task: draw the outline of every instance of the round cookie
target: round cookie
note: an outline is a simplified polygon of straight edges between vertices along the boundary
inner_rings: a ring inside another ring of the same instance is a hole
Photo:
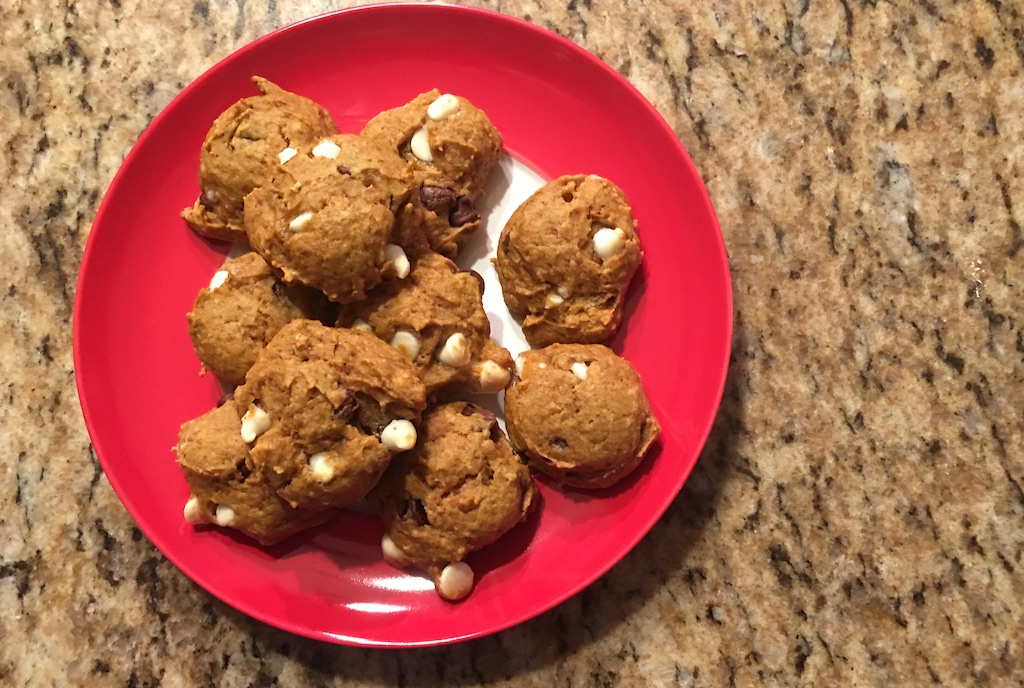
[[[381,481],[367,499],[385,523],[385,536],[382,545],[386,559],[397,566],[412,565],[429,572],[440,595],[450,599],[459,599],[469,593],[473,577],[472,571],[463,561],[467,554],[493,542],[526,517],[537,497],[537,489],[527,469],[512,452],[492,413],[463,401],[436,406],[424,415],[418,442],[413,450],[396,456]]]
[[[625,196],[614,184],[600,177],[579,175],[561,177],[545,185],[517,208],[501,232],[495,262],[505,301],[510,311],[523,319],[524,336],[533,347],[540,347],[557,342],[593,343],[607,339],[615,333],[622,320],[625,292],[642,258],[635,222]]]
[[[323,523],[336,514],[335,510],[310,510],[294,508],[278,496],[275,491],[254,468],[247,446],[240,436],[241,423],[231,403],[214,409],[182,426],[175,449],[179,463],[192,492],[183,510],[186,520],[195,525],[206,523],[234,528],[265,545],[271,545],[299,531]]]
[[[370,120],[362,131],[363,135],[383,141],[412,163],[415,177],[424,204],[434,215],[427,230],[427,236],[434,251],[453,258],[465,240],[480,227],[480,219],[472,203],[483,194],[486,179],[501,157],[503,138],[485,114],[466,99],[450,94],[442,94],[435,89],[418,96],[406,105],[385,111]]]
[[[407,279],[382,285],[364,301],[341,308],[337,324],[370,332],[403,352],[415,366],[431,399],[444,390],[467,389],[477,392],[493,393],[505,388],[510,380],[514,364],[509,352],[490,340],[490,324],[482,304],[481,283],[473,273],[460,271],[451,260],[429,251],[416,261]]]
[[[307,508],[343,507],[361,499],[376,483],[395,452],[411,448],[416,440],[415,422],[425,407],[425,390],[412,365],[394,349],[369,334],[328,327],[311,320],[295,320],[284,327],[265,348],[234,395],[234,407],[241,420],[241,437],[249,445],[254,466],[291,506]]]
[[[627,476],[639,463],[660,432],[660,427],[651,410],[639,376],[628,362],[603,345],[553,344],[543,349],[527,351],[522,356],[522,376],[505,395],[506,426],[513,449],[527,458],[531,467],[549,476],[562,485],[589,488],[607,487]]]
[[[395,264],[407,265],[404,250],[388,242],[395,222],[390,196],[350,175],[338,171],[337,166],[299,156],[280,167],[273,180],[250,193],[245,200],[245,226],[251,246],[269,263],[281,271],[285,282],[304,284],[322,291],[332,302],[347,303],[363,299],[367,291],[378,284],[385,275],[403,277],[403,270]]]
[[[208,133],[201,149],[199,177],[200,194],[194,205],[182,211],[182,217],[198,233],[210,238],[245,243],[247,239],[243,226],[243,200],[249,192],[265,183],[279,164],[282,151],[292,147],[303,146],[317,138],[333,134],[338,131],[328,112],[313,101],[289,92],[260,77],[252,78],[262,95],[242,99],[231,106],[217,118]]]
[[[189,333],[194,349],[204,368],[233,386],[243,384],[246,373],[255,361],[259,353],[280,329],[293,320],[302,318],[322,320],[332,317],[330,304],[320,293],[302,286],[288,286],[279,280],[271,267],[257,253],[251,252],[227,262],[215,273],[209,285],[200,291],[187,318]]]

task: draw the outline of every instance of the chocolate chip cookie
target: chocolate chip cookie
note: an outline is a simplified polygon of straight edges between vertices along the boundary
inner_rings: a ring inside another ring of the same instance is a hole
[[[211,524],[234,528],[265,545],[271,545],[299,531],[323,523],[338,512],[330,509],[310,510],[295,508],[279,497],[274,489],[255,468],[247,446],[240,436],[241,423],[231,403],[214,409],[182,426],[175,449],[179,464],[189,484],[191,493],[183,511],[186,520],[194,525]]]
[[[551,343],[591,343],[604,340],[614,335],[622,320],[625,292],[642,259],[635,221],[624,194],[611,181],[595,176],[562,176],[539,189],[515,211],[501,232],[495,262],[506,305],[515,316],[521,317],[525,337],[532,346],[541,347]]]
[[[472,204],[483,194],[485,181],[503,153],[501,135],[484,113],[466,99],[450,94],[442,94],[436,89],[420,95],[404,106],[384,111],[369,121],[363,130],[363,135],[384,141],[413,165],[415,177],[423,203],[434,215],[426,235],[434,251],[453,258],[463,243],[480,225],[479,216]]]
[[[287,323],[300,318],[323,320],[333,319],[333,308],[321,293],[302,286],[289,286],[279,280],[271,267],[257,253],[251,252],[227,262],[214,274],[209,285],[199,292],[191,312],[187,314],[188,329],[196,354],[206,369],[234,387],[243,383],[246,373],[271,338]]]
[[[412,565],[429,572],[440,595],[448,599],[460,599],[469,593],[473,583],[473,572],[463,560],[467,554],[493,542],[523,520],[537,499],[537,489],[527,469],[513,454],[492,413],[463,401],[436,406],[425,414],[414,450],[397,455],[382,479],[367,498],[384,522],[386,531],[382,546],[386,560],[398,566]]]
[[[392,347],[365,333],[328,327],[311,320],[297,320],[285,326],[265,348],[234,395],[233,405],[241,421],[241,439],[249,445],[254,468],[292,507],[316,509],[345,506],[361,499],[376,483],[394,453],[412,448],[417,435],[414,425],[425,406],[425,390],[412,364]]]
[[[337,133],[337,128],[328,112],[313,101],[289,92],[260,77],[252,78],[262,95],[242,99],[231,106],[216,119],[206,137],[201,151],[199,178],[200,194],[194,205],[182,211],[182,217],[198,233],[209,238],[244,243],[248,241],[243,226],[243,200],[249,192],[265,183],[288,153],[319,138]]]
[[[490,324],[482,304],[482,284],[474,274],[461,270],[450,260],[431,251],[417,259],[407,279],[381,285],[364,301],[343,307],[339,315],[338,325],[370,332],[399,350],[415,365],[430,398],[445,390],[466,389],[477,392],[493,393],[503,389],[509,382],[514,365],[510,353],[490,340]]]
[[[304,284],[322,291],[332,302],[347,303],[360,300],[386,276],[401,278],[407,274],[408,262],[402,249],[389,241],[395,221],[392,194],[370,185],[335,165],[310,157],[296,157],[280,167],[273,179],[247,196],[244,203],[245,228],[251,245],[266,261],[281,271],[285,282]]]
[[[527,351],[522,356],[522,376],[505,395],[506,426],[513,449],[527,458],[531,467],[564,485],[588,488],[607,487],[619,481],[636,468],[661,431],[652,413],[639,376],[628,362],[603,345],[553,344],[543,349]]]

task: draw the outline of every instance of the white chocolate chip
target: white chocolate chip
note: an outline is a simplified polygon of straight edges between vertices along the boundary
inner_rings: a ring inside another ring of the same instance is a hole
[[[326,139],[324,139],[311,150],[314,157],[319,157],[331,159],[336,159],[339,155],[341,151],[340,147],[331,141]]]
[[[415,360],[420,353],[421,345],[420,341],[416,335],[406,330],[398,330],[391,339],[390,345],[398,350],[410,360]]]
[[[460,106],[458,99],[453,94],[444,94],[437,98],[428,106],[427,115],[431,120],[438,121],[445,119],[459,112]]]
[[[309,457],[309,466],[314,478],[320,482],[328,482],[334,475],[334,469],[327,463],[327,451],[321,451],[315,453]]]
[[[450,600],[458,600],[467,596],[471,591],[474,580],[473,570],[464,562],[455,562],[445,566],[438,579],[438,591],[443,598]]]
[[[365,321],[361,319],[357,319],[351,324],[350,329],[356,330],[370,334],[372,334],[373,330],[371,326]]]
[[[548,294],[546,298],[545,307],[548,308],[552,308],[556,307],[560,305],[564,302],[564,298],[558,294]]]
[[[411,562],[404,552],[395,544],[389,535],[385,533],[382,538],[381,544],[382,552],[385,561],[393,566],[400,567],[408,566]]]
[[[215,520],[218,526],[225,527],[229,526],[233,523],[235,514],[234,510],[228,506],[221,505],[216,507]]]
[[[393,266],[398,279],[403,279],[407,277],[410,271],[410,262],[405,252],[402,247],[395,244],[387,244],[385,247],[385,261]]]
[[[241,420],[241,438],[247,443],[251,443],[258,437],[267,431],[271,426],[271,415],[253,401]]]
[[[523,369],[525,362],[525,355],[521,354],[515,358],[515,371],[517,376],[521,378],[522,377]]]
[[[508,370],[491,361],[484,361],[480,367],[478,375],[480,390],[485,393],[492,393],[504,389],[510,380],[510,374]]]
[[[471,357],[469,342],[463,333],[456,333],[448,337],[443,347],[437,354],[437,359],[444,364],[454,367],[461,367],[468,364]]]
[[[559,286],[557,289],[557,294],[563,299],[569,298],[570,294],[569,290],[563,286]]]
[[[292,219],[289,224],[289,228],[294,231],[298,231],[304,228],[305,225],[313,218],[313,211],[306,211]]]
[[[289,161],[297,154],[297,150],[291,147],[287,147],[278,154],[279,161],[282,165]]]
[[[394,453],[404,451],[411,449],[415,446],[417,438],[417,433],[415,428],[410,421],[402,419],[397,419],[390,422],[381,432],[380,440],[388,450]]]
[[[602,261],[608,260],[621,252],[625,246],[625,232],[620,228],[602,228],[596,232],[593,238],[593,243],[595,252]]]
[[[413,154],[420,160],[428,163],[433,161],[432,154],[430,148],[428,134],[426,128],[421,128],[413,135],[410,141],[410,147]]]
[[[587,379],[588,366],[585,362],[577,361],[572,364],[570,368],[572,372],[579,380],[583,381]]]
[[[222,286],[230,274],[225,270],[220,270],[213,275],[208,288],[211,292]]]
[[[541,362],[538,364],[538,368],[543,369],[544,369],[547,367],[547,363],[545,362]]]
[[[190,524],[194,525],[202,523],[207,520],[197,497],[191,495],[185,504],[183,512],[185,520]]]

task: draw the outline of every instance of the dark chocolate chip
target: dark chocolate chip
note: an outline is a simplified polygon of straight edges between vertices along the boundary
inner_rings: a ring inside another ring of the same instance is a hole
[[[418,525],[426,525],[429,523],[425,509],[421,501],[417,499],[407,499],[405,507],[400,517],[404,520],[412,520]]]
[[[563,438],[559,437],[555,437],[550,440],[550,444],[563,450],[568,448],[568,442]]]
[[[336,408],[332,414],[333,420],[348,421],[354,415],[359,408],[359,403],[354,394],[349,394],[338,408]]]
[[[436,210],[439,206],[449,204],[455,200],[455,196],[454,192],[447,188],[425,185],[420,188],[420,196],[423,203],[426,207],[432,210]]]
[[[474,222],[479,220],[479,215],[473,206],[471,199],[465,196],[459,196],[457,200],[457,205],[451,212],[449,219],[450,226],[457,227]]]
[[[340,165],[336,168],[338,172],[343,175],[351,175],[351,170],[348,166]]]
[[[460,413],[464,416],[480,415],[490,421],[496,421],[496,415],[486,408],[467,402]]]
[[[473,270],[467,271],[474,276],[478,282],[481,295],[483,295],[485,290],[485,285],[484,278],[477,271]]]
[[[355,397],[357,402],[357,413],[358,420],[366,432],[379,436],[380,433],[392,419],[382,410],[377,401],[368,395],[360,393],[356,393]]]
[[[213,202],[207,197],[206,193],[200,193],[198,199],[203,208],[209,211],[213,210],[214,206]]]

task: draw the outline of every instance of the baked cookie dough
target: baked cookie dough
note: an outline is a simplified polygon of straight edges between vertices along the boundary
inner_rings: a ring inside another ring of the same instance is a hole
[[[473,273],[460,271],[453,261],[430,251],[416,261],[407,279],[381,285],[364,301],[343,307],[339,315],[338,325],[372,333],[404,354],[416,367],[431,399],[443,390],[466,389],[476,392],[493,393],[505,388],[510,381],[514,363],[509,352],[490,340],[490,324],[483,307],[481,283]]]
[[[467,238],[480,227],[479,215],[472,204],[482,195],[487,177],[499,161],[502,151],[502,136],[484,113],[466,99],[450,94],[442,94],[436,89],[418,96],[406,105],[382,112],[367,123],[361,134],[383,141],[413,165],[415,179],[424,205],[434,214],[426,233],[432,249],[453,258]]]
[[[461,599],[470,592],[473,582],[473,571],[463,560],[467,554],[493,542],[526,517],[537,497],[537,489],[528,470],[513,453],[493,414],[470,403],[459,401],[435,407],[425,414],[416,448],[398,455],[367,499],[385,523],[385,534],[382,543],[385,559],[397,566],[414,566],[429,573],[439,594],[448,599]]]
[[[345,506],[362,499],[377,482],[394,453],[412,448],[417,435],[414,425],[425,406],[425,390],[412,364],[392,347],[368,334],[325,326],[313,320],[295,320],[284,327],[265,348],[234,395],[233,406],[241,421],[241,439],[249,445],[254,467],[285,501],[297,508],[320,509]]]
[[[660,432],[659,424],[652,413],[639,376],[628,362],[603,345],[553,344],[543,349],[527,351],[522,356],[522,376],[505,395],[506,426],[513,449],[527,458],[531,467],[564,485],[588,488],[607,487],[619,481],[636,468]]]
[[[287,91],[260,77],[252,78],[262,95],[242,99],[231,106],[217,118],[208,133],[201,150],[199,177],[200,194],[194,205],[182,211],[182,216],[192,229],[209,238],[245,243],[247,239],[243,226],[243,200],[249,192],[265,183],[279,164],[283,151],[304,146],[315,139],[337,133],[337,128],[329,114],[324,108],[310,100]]]
[[[246,373],[255,361],[259,353],[280,329],[293,320],[301,318],[323,320],[333,318],[331,305],[320,293],[302,286],[289,286],[280,281],[270,266],[257,253],[251,252],[227,262],[214,274],[209,285],[200,291],[187,318],[189,333],[194,349],[204,368],[232,386],[243,384]]]
[[[305,181],[335,173],[351,177],[367,187],[372,187],[387,199],[387,206],[395,213],[403,205],[414,184],[412,165],[399,156],[394,149],[377,139],[353,134],[339,134],[331,136],[322,137],[306,146],[285,152],[281,157],[280,169],[275,170],[275,176],[282,169],[292,172],[293,179]]]
[[[505,301],[512,314],[523,319],[524,336],[533,347],[540,347],[553,343],[592,343],[607,339],[615,333],[622,321],[625,292],[642,258],[635,222],[624,194],[611,182],[599,176],[562,176],[539,189],[515,211],[501,232],[495,262]]]
[[[189,485],[191,494],[184,508],[186,521],[195,525],[208,523],[236,529],[264,545],[274,544],[299,531],[323,523],[335,514],[334,510],[314,511],[294,508],[278,496],[273,488],[254,467],[248,447],[240,435],[241,423],[232,405],[228,404],[214,409],[182,426],[175,449],[179,464]]]
[[[326,164],[323,159],[301,156],[282,164],[270,182],[250,193],[245,200],[245,226],[251,246],[269,263],[281,271],[285,282],[304,284],[322,291],[332,302],[347,303],[360,300],[385,277],[403,278],[408,272],[408,260],[403,249],[389,241],[395,221],[391,194],[338,169],[340,165]]]

